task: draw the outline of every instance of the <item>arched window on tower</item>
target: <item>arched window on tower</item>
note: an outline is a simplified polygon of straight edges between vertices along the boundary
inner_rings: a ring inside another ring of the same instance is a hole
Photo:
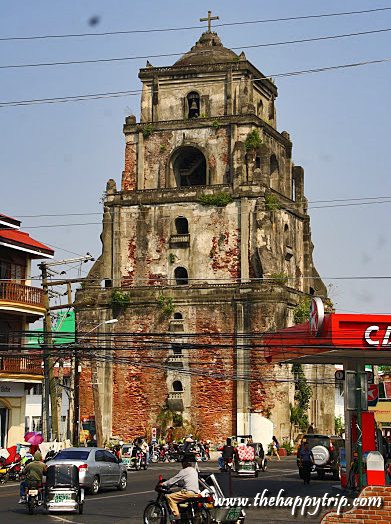
[[[177,217],[175,220],[176,235],[182,235],[187,234],[189,233],[188,226],[188,220],[184,217]]]
[[[181,266],[175,268],[174,275],[176,281],[176,285],[188,285],[188,274],[187,270],[183,267],[179,267]]]
[[[172,384],[172,390],[175,392],[184,392],[182,382],[178,380],[175,380]]]
[[[187,96],[188,118],[198,118],[200,115],[200,97],[198,93],[196,92],[190,92]]]
[[[174,319],[178,320],[183,319],[183,317],[182,313],[178,312],[175,312],[174,315]]]
[[[177,187],[184,187],[206,185],[207,175],[207,168],[205,156],[199,149],[191,146],[182,146],[174,154],[171,160]]]
[[[261,118],[263,118],[264,106],[262,100],[259,100],[258,104],[257,105],[257,116]]]

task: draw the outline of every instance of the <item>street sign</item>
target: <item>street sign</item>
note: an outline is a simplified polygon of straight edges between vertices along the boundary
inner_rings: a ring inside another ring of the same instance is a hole
[[[157,429],[156,427],[152,427],[152,443],[156,443],[157,441]]]
[[[310,310],[310,320],[309,318],[310,326],[310,331],[312,335],[319,336],[323,324],[324,318],[324,307],[322,299],[319,297],[313,297],[311,301]]]
[[[373,407],[377,405],[378,401],[379,393],[379,388],[377,384],[372,384],[368,385],[368,406],[369,406]]]
[[[337,380],[341,381],[345,380],[345,374],[344,370],[336,370],[335,373],[335,380]]]

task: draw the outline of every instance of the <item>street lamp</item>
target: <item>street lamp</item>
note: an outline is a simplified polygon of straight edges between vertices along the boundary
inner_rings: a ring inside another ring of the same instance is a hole
[[[93,396],[94,411],[95,415],[96,438],[97,446],[101,447],[103,443],[102,418],[101,406],[99,393],[98,380],[98,375],[97,362],[95,356],[91,360],[91,381]],[[78,446],[80,442],[79,438],[80,422],[80,370],[79,372],[80,360],[78,354],[78,350],[76,347],[75,356],[75,369],[74,414],[74,429],[73,433],[74,437],[74,445]],[[89,334],[97,329],[104,324],[112,325],[118,322],[118,319],[110,319],[101,322],[93,328],[82,335],[79,340],[84,338]]]

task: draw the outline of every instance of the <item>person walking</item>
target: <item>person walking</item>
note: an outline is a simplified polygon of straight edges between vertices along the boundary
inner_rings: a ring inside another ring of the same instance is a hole
[[[272,460],[272,457],[275,456],[280,460],[279,451],[279,443],[276,437],[273,435],[272,439],[271,448],[270,460]]]
[[[314,457],[312,451],[310,450],[308,442],[305,442],[303,446],[299,451],[298,456],[299,467],[302,472],[302,476],[305,484],[309,485],[311,476],[312,467],[314,464]]]

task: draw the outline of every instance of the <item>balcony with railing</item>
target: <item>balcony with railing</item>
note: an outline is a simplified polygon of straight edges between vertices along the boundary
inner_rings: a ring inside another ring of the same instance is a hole
[[[190,234],[175,234],[170,236],[169,243],[170,243],[170,247],[188,247],[190,244]]]
[[[168,395],[167,403],[169,408],[174,411],[183,411],[184,407],[183,396],[184,396],[184,392],[171,391]]]
[[[28,374],[41,375],[43,374],[42,361],[39,355],[34,358],[31,356],[24,356],[22,353],[20,357],[13,357],[2,356],[0,359],[0,377],[2,373],[21,374]]]
[[[43,314],[44,310],[44,305],[43,290],[39,288],[25,285],[14,281],[0,281],[0,309],[5,310],[8,306],[11,309],[18,307],[31,313]]]

